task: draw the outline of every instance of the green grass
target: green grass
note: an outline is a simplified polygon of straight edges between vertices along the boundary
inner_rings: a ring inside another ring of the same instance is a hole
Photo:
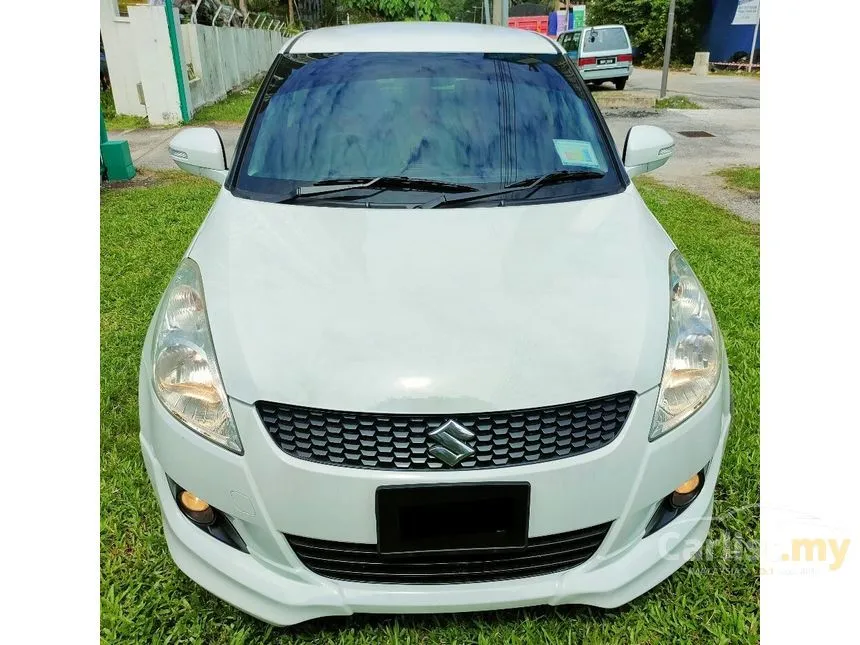
[[[440,616],[361,616],[313,621],[290,629],[274,629],[239,612],[188,580],[171,562],[164,540],[158,508],[146,476],[138,445],[137,374],[143,336],[160,295],[219,189],[213,183],[177,173],[162,173],[151,187],[102,190],[101,218],[101,626],[103,642],[239,644],[244,643],[432,644],[571,643],[721,643],[758,641],[758,561],[692,561],[657,588],[619,610],[607,611],[585,608],[541,608]],[[697,197],[646,180],[637,182],[647,203],[686,256],[708,289],[726,340],[733,381],[735,418],[716,495],[716,516],[738,509],[729,519],[716,519],[711,535],[720,530],[755,539],[758,530],[759,428],[759,271],[758,226],[741,220]]]
[[[662,71],[663,66],[662,53],[660,57],[652,60],[646,60],[636,66],[642,69],[646,69],[658,71]],[[671,62],[669,69],[674,72],[689,72],[691,68],[689,64],[677,62]]]
[[[245,89],[229,93],[225,98],[211,105],[203,107],[193,115],[192,124],[198,125],[208,123],[226,122],[243,123],[248,114],[259,87],[259,81]]]
[[[143,117],[128,115],[117,115],[111,91],[100,92],[100,103],[106,126],[109,131],[121,131],[148,127],[149,123],[147,117]]]
[[[753,192],[757,194],[760,192],[760,167],[749,167],[739,166],[721,170],[715,173],[725,178],[728,185],[734,188],[745,191]]]
[[[657,100],[656,105],[657,108],[686,109],[701,109],[700,105],[692,101],[685,96],[681,95],[671,95]]]
[[[714,68],[709,70],[709,75],[736,76],[742,77],[759,78],[760,80],[760,69],[755,69],[751,72],[746,71],[746,67],[739,70],[736,68]]]

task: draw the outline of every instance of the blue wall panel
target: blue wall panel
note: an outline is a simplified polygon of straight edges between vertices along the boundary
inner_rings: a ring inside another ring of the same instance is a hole
[[[737,0],[714,0],[712,16],[707,38],[708,49],[711,61],[726,61],[737,51],[750,52],[755,25],[731,25],[737,6]],[[761,30],[759,30],[759,36],[755,47],[760,48]]]

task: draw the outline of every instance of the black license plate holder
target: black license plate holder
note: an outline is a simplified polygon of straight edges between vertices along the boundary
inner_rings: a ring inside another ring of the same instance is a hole
[[[600,65],[604,65],[615,64],[616,62],[616,57],[602,57],[597,59],[597,64]]]
[[[530,484],[526,482],[496,482],[477,484],[435,484],[408,486],[383,486],[376,490],[376,505],[378,549],[382,555],[468,551],[492,551],[524,549],[527,544],[530,497]]]

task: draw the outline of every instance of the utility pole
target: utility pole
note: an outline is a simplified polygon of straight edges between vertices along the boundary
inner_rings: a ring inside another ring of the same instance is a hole
[[[675,0],[670,0],[666,37],[664,51],[664,56],[660,94],[660,99],[666,96],[669,69],[670,62],[672,37],[674,23],[675,5]]]
[[[489,0],[483,0],[483,7],[482,22],[486,24],[490,24],[491,22],[490,13]]]
[[[754,31],[753,40],[750,54],[748,72],[751,73],[753,68],[755,53],[756,42],[758,37],[760,18],[760,16],[757,20]]]

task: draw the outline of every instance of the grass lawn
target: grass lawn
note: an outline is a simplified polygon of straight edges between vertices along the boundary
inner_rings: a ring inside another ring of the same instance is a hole
[[[635,65],[638,68],[652,70],[662,72],[662,55],[659,61],[644,63]],[[692,67],[688,64],[683,64],[676,62],[671,62],[669,69],[673,72],[689,72]]]
[[[148,127],[149,123],[147,117],[143,117],[127,115],[117,115],[112,95],[110,90],[100,93],[100,103],[106,126],[109,131],[122,131],[132,129]]]
[[[753,192],[757,194],[760,192],[760,168],[739,166],[721,170],[715,173],[725,178],[728,185],[737,189]]]
[[[700,105],[690,100],[686,96],[678,95],[672,95],[656,100],[656,108],[687,109],[701,109]]]
[[[739,69],[735,68],[716,68],[709,70],[709,75],[733,76],[753,78],[760,79],[760,69],[755,69],[751,72],[746,71],[746,67]]]
[[[272,629],[217,599],[186,578],[171,562],[162,533],[159,511],[145,473],[138,442],[137,376],[142,340],[158,299],[216,194],[216,184],[176,172],[158,174],[152,186],[103,190],[101,198],[101,613],[102,642],[199,642],[207,645],[253,643],[429,644],[566,643],[701,643],[758,642],[758,559],[721,559],[691,562],[657,588],[620,610],[606,611],[579,607],[539,608],[447,616],[364,616],[319,620],[286,629]],[[716,517],[710,537],[723,532],[749,540],[758,538],[759,458],[759,225],[745,222],[699,198],[646,180],[638,182],[642,195],[706,285],[726,339],[733,384],[735,418],[716,494]]]
[[[229,93],[225,98],[211,105],[203,107],[192,116],[192,125],[198,125],[207,123],[228,122],[243,123],[248,114],[260,85],[258,81],[245,89]]]

